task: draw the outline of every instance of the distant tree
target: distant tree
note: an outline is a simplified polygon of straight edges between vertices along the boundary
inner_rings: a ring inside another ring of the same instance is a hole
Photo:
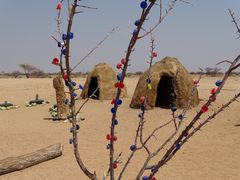
[[[10,76],[14,77],[15,78],[16,78],[22,74],[20,71],[14,71],[10,73]]]
[[[26,77],[29,78],[31,74],[37,70],[38,70],[35,66],[28,64],[19,64],[20,68],[22,68]]]
[[[43,70],[36,68],[31,74],[33,75],[31,76],[38,77],[47,77],[47,75]]]
[[[220,75],[221,69],[216,67],[214,68],[208,67],[206,68],[205,69],[205,73],[206,75],[210,75],[214,77],[216,77],[219,73]]]
[[[206,68],[205,69],[205,74],[207,75],[211,75],[211,74],[213,70],[213,68],[208,67]]]
[[[140,71],[138,71],[134,73],[136,74],[134,75],[142,75],[144,73]]]
[[[212,76],[214,76],[214,77],[221,73],[221,68],[219,68],[215,67],[214,69],[213,67],[213,71]]]

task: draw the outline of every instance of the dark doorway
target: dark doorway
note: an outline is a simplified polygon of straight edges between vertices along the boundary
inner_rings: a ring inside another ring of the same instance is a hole
[[[174,79],[172,77],[168,76],[162,76],[158,84],[157,91],[157,96],[155,104],[156,107],[170,108],[170,103],[171,105],[176,97],[176,94],[174,92],[174,87],[173,82],[174,84]]]
[[[99,91],[97,77],[91,77],[91,78],[88,90],[88,97],[90,97],[94,92],[94,96],[91,97],[94,99],[99,99]]]

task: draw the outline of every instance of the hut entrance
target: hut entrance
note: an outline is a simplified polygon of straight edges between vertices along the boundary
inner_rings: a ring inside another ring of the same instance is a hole
[[[91,77],[91,78],[88,90],[88,97],[89,97],[94,93],[95,96],[91,97],[94,99],[99,99],[99,90],[97,77]]]
[[[173,98],[177,98],[172,96],[175,96],[173,83],[174,81],[174,79],[172,77],[168,76],[162,76],[158,84],[157,89],[157,96],[155,104],[156,107],[170,108],[170,104],[173,102]]]

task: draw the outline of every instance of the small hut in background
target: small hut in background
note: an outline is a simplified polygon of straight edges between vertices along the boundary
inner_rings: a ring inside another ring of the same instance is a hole
[[[92,72],[88,74],[88,76],[84,85],[83,92],[82,90],[81,97],[84,99],[90,97],[93,93],[96,95],[91,98],[102,100],[109,100],[113,99],[116,95],[117,89],[115,88],[115,84],[117,81],[117,76],[115,72],[108,64],[104,63],[100,63],[95,66]],[[125,97],[127,96],[127,92],[125,87],[124,89],[123,87],[121,97]]]
[[[193,80],[189,73],[177,59],[172,57],[165,57],[164,59],[154,64],[151,69],[151,74],[150,78],[152,89],[149,93],[147,101],[147,108],[150,109],[156,107],[170,108],[170,104],[174,103],[175,106],[179,108],[183,108],[187,106],[192,90],[194,91],[191,103],[192,107],[199,104],[198,90],[193,86]],[[139,108],[141,104],[140,97],[145,95],[147,84],[146,82],[148,77],[147,74],[149,72],[145,71],[141,76],[139,80],[132,99],[130,106],[132,108]]]

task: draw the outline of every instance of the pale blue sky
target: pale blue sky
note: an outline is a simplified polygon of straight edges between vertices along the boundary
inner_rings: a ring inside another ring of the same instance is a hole
[[[200,67],[213,67],[219,60],[235,58],[240,52],[240,40],[237,40],[236,30],[230,19],[227,9],[230,8],[235,11],[236,15],[240,18],[240,0],[192,0],[193,6],[180,3],[175,8],[165,20],[154,32],[156,43],[156,50],[159,54],[158,59],[168,56],[173,56],[179,59],[186,68],[190,71],[196,71]],[[59,50],[55,43],[49,36],[54,35],[57,37],[55,20],[56,16],[56,12],[55,8],[58,0],[0,0],[0,35],[1,39],[0,50],[0,71],[7,72],[20,69],[17,64],[26,63],[32,64],[47,72],[58,71],[56,67],[51,64],[52,59],[59,54]],[[77,15],[74,21],[73,30],[75,38],[72,42],[72,52],[71,63],[74,65],[106,35],[115,26],[120,25],[120,28],[88,59],[81,64],[76,71],[88,71],[92,69],[95,64],[105,61],[113,66],[123,57],[133,30],[135,28],[134,23],[141,13],[139,6],[140,0],[83,0],[82,4],[93,6],[98,8],[98,10],[92,10],[84,9],[85,13]],[[136,49],[131,58],[132,60],[129,71],[144,71],[147,67],[146,61],[149,54],[149,46],[150,38],[146,37],[137,44]],[[146,25],[153,24],[154,20],[158,17],[158,12],[156,8],[149,17],[150,18]],[[62,30],[66,31],[66,24],[63,24]],[[66,21],[66,15],[62,20]]]

